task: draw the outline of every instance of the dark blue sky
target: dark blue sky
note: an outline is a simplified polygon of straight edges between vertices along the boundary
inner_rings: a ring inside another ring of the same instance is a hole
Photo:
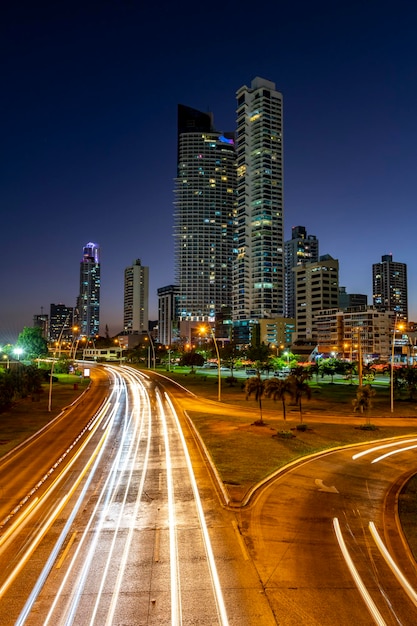
[[[2,64],[0,202],[2,218],[0,340],[14,339],[25,324],[31,326],[34,313],[49,312],[50,302],[74,305],[78,290],[80,260],[83,246],[90,240],[100,243],[102,267],[102,333],[107,323],[112,334],[123,328],[123,269],[137,258],[150,268],[151,319],[157,317],[156,288],[173,283],[173,180],[176,174],[176,109],[178,102],[213,113],[218,130],[234,130],[236,89],[258,75],[273,81],[284,95],[285,235],[288,239],[293,225],[303,225],[320,240],[320,254],[330,254],[340,262],[340,283],[350,292],[372,294],[372,264],[391,252],[395,261],[407,262],[410,320],[417,320],[417,261],[415,252],[417,136],[417,6],[415,2],[378,0],[311,2],[163,2],[146,4],[138,1],[32,2],[15,0],[0,16],[0,40]]]

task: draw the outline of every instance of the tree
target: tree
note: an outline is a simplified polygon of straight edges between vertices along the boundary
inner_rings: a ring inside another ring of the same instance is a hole
[[[400,391],[405,389],[408,393],[408,400],[413,401],[415,398],[417,391],[417,368],[408,366],[394,369],[394,389]]]
[[[355,411],[358,410],[362,413],[366,412],[367,414],[372,405],[372,398],[375,394],[375,390],[371,387],[372,386],[368,384],[363,386],[359,386],[356,393],[356,397],[353,401],[353,406]],[[369,425],[369,417],[367,417],[367,422]]]
[[[260,419],[254,423],[260,425],[264,425],[262,414],[262,398],[264,394],[265,388],[265,381],[262,380],[258,371],[258,375],[253,377],[248,378],[245,384],[246,400],[253,394],[255,398],[259,405],[260,415]]]
[[[13,377],[12,370],[8,369],[0,371],[0,413],[7,410],[13,405],[14,390]]]
[[[231,376],[233,379],[233,373],[237,357],[236,346],[235,342],[227,342],[220,350],[220,356],[222,361],[226,366],[230,368],[231,372]]]
[[[251,361],[255,363],[255,368],[259,371],[267,368],[269,364],[269,360],[270,350],[269,346],[263,342],[259,345],[255,346],[251,346],[247,349],[246,354],[247,358]]]
[[[310,387],[306,381],[310,378],[310,374],[307,370],[299,371],[304,369],[302,368],[297,368],[297,371],[293,371],[293,373],[289,376],[287,380],[289,385],[291,385],[293,396],[297,405],[299,409],[300,423],[303,423],[302,403],[302,399],[304,396],[309,400],[311,396],[311,391]]]
[[[291,384],[288,381],[288,379],[284,380],[276,378],[271,378],[265,382],[265,388],[264,393],[266,397],[271,397],[275,401],[280,400],[282,403],[283,418],[286,422],[286,396],[292,397],[293,391]]]
[[[31,360],[48,355],[48,346],[47,342],[42,335],[42,329],[39,327],[24,327],[23,331],[19,335],[17,340],[16,347],[21,348],[23,352],[23,358]]]
[[[185,352],[181,358],[180,365],[187,366],[191,366],[192,369],[195,366],[202,366],[205,361],[203,355],[194,351],[189,352]]]

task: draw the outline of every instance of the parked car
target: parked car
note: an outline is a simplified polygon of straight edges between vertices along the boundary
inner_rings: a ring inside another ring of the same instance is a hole
[[[257,374],[257,370],[255,369],[246,369],[246,375],[251,376],[253,376]]]
[[[290,372],[285,370],[278,370],[273,372],[273,376],[280,379],[285,379],[289,376]]]

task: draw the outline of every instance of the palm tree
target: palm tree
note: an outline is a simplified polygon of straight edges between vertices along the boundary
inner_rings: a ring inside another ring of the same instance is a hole
[[[260,425],[264,425],[262,414],[262,398],[264,394],[265,388],[265,382],[260,378],[259,371],[258,375],[253,377],[248,378],[245,384],[246,400],[253,394],[255,396],[255,400],[258,401],[260,413],[260,419],[254,423]]]
[[[265,382],[265,389],[264,393],[266,397],[272,397],[273,401],[281,400],[282,404],[283,418],[286,422],[286,404],[285,400],[287,395],[292,397],[293,391],[290,383],[288,383],[288,379],[279,379],[274,377],[270,379]]]
[[[305,371],[297,371],[290,376],[287,380],[292,389],[292,393],[297,405],[298,405],[300,418],[300,423],[303,423],[302,402],[303,395],[309,400],[311,396],[311,390],[309,385],[306,381],[310,376],[309,372]]]
[[[359,409],[361,413],[366,412],[367,414],[367,424],[370,423],[368,411],[372,406],[372,398],[375,394],[375,390],[371,387],[372,386],[368,384],[363,386],[359,386],[357,390],[356,397],[353,401],[353,405],[355,411]]]

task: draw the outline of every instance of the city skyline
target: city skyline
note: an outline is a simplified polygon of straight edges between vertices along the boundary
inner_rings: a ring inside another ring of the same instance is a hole
[[[248,30],[248,13],[213,4],[214,15],[223,8],[217,30],[225,35],[220,46],[208,40],[183,2],[183,10],[168,6],[161,21],[156,8],[139,6],[134,2],[97,4],[88,2],[70,9],[46,2],[42,9],[25,2],[5,10],[1,30],[7,64],[4,82],[6,96],[1,104],[3,123],[0,200],[3,218],[0,330],[1,339],[13,338],[51,303],[75,304],[78,287],[77,262],[85,241],[99,241],[101,250],[101,334],[107,324],[112,334],[123,329],[123,271],[134,257],[149,267],[150,319],[157,319],[157,289],[175,283],[173,225],[174,179],[176,175],[176,115],[179,102],[213,114],[216,128],[227,131],[235,129],[235,91],[258,75],[273,82],[284,97],[285,135],[284,171],[285,189],[285,241],[291,238],[291,227],[301,225],[320,240],[320,252],[339,260],[340,284],[350,293],[365,293],[372,304],[372,265],[389,253],[395,262],[408,264],[409,320],[417,320],[417,263],[413,251],[415,150],[417,130],[414,113],[417,102],[415,73],[417,9],[411,2],[368,2],[341,7],[329,2],[282,8],[271,2],[263,28]],[[251,54],[238,59],[235,51],[244,49],[244,32],[250,37]]]

